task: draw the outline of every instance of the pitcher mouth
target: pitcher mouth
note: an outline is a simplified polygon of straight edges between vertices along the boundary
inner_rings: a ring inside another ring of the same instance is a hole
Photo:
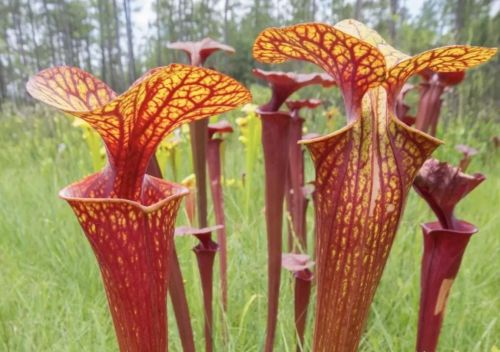
[[[320,142],[341,134],[351,129],[360,118],[350,121],[347,124],[340,128],[324,135],[321,135],[314,138],[302,139],[298,141],[298,143],[306,146]],[[427,133],[421,131],[411,126],[407,125],[398,118],[391,115],[389,118],[395,123],[401,127],[407,130],[415,133],[426,139],[430,140],[439,145],[444,143],[443,141]]]
[[[444,231],[459,234],[473,234],[478,232],[478,228],[472,224],[463,220],[457,220],[458,228],[454,229],[449,229],[445,228],[441,225],[439,221],[432,222],[426,223],[422,223],[420,226],[429,233],[437,231]]]
[[[143,183],[143,189],[140,202],[128,199],[112,197],[108,196],[110,187],[109,180],[103,172],[98,172],[65,187],[59,193],[59,197],[69,202],[84,203],[123,203],[131,205],[139,209],[145,213],[152,213],[171,201],[181,198],[189,193],[189,189],[182,185],[154,177],[149,175],[145,175]]]

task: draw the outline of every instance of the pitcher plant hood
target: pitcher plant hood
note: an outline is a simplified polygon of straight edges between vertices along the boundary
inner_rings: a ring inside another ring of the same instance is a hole
[[[191,41],[177,42],[170,43],[166,46],[171,49],[181,50],[185,52],[188,56],[192,65],[197,66],[202,66],[208,58],[210,56],[214,53],[218,51],[223,51],[230,54],[234,54],[236,50],[232,47],[214,40],[208,37],[206,37],[199,41],[195,42]]]
[[[454,210],[457,204],[468,194],[487,178],[482,174],[478,173],[470,175],[463,172],[460,167],[455,167],[445,162],[441,162],[435,159],[430,159],[425,162],[414,181],[414,187],[417,192],[429,205],[437,217],[441,225],[445,229],[454,229],[459,225],[454,215]]]
[[[27,90],[34,98],[84,120],[92,126],[101,136],[108,151],[109,163],[102,173],[109,178],[110,182],[107,197],[139,200],[146,167],[158,144],[166,135],[184,123],[201,119],[230,110],[250,100],[250,92],[233,79],[212,70],[177,64],[173,64],[168,66],[154,69],[150,71],[137,81],[124,93],[118,96],[102,82],[80,69],[68,67],[58,67],[44,70],[29,80]]]
[[[288,98],[291,95],[298,90],[307,86],[314,85],[320,85],[324,87],[330,87],[335,85],[335,80],[329,75],[325,73],[300,73],[276,71],[266,71],[259,69],[253,69],[252,71],[255,77],[259,78],[268,82],[272,92],[270,100],[268,103],[260,107],[261,110],[268,111],[278,111],[281,106]]]
[[[462,157],[460,161],[458,166],[459,168],[462,172],[466,172],[467,169],[472,159],[472,157],[478,154],[478,150],[474,148],[467,145],[461,144],[459,144],[455,146],[456,151],[460,152],[462,155]]]

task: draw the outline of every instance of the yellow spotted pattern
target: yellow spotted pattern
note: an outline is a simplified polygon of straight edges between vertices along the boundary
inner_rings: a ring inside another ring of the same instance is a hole
[[[184,188],[146,175],[141,203],[146,204],[153,204],[164,201],[157,209],[146,211],[135,204],[120,201],[93,199],[106,194],[105,183],[100,175],[94,175],[64,190],[61,195],[69,202],[96,255],[100,268],[117,337],[121,351],[167,351],[166,300],[170,257],[175,220]],[[176,194],[180,195],[163,201]]]
[[[448,46],[429,50],[400,62],[389,70],[386,85],[392,89],[399,91],[409,77],[425,69],[430,69],[436,72],[459,72],[474,67],[487,61],[497,52],[497,48],[489,48],[469,46]]]
[[[314,351],[356,351],[367,314],[391,247],[408,190],[420,166],[439,144],[438,140],[432,140],[417,131],[409,129],[398,121],[387,108],[387,94],[384,88],[376,87],[369,90],[363,99],[361,118],[339,133],[308,144],[316,169],[315,194],[317,246],[318,311],[317,309]]]

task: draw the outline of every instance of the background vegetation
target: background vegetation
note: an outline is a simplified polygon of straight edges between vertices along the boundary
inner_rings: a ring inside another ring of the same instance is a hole
[[[257,33],[265,27],[314,20],[333,23],[343,18],[355,17],[378,29],[392,44],[411,54],[436,46],[454,43],[495,46],[500,43],[500,7],[492,1],[450,0],[425,0],[420,12],[411,13],[403,1],[279,0],[157,0],[149,2],[133,0],[0,0],[0,213],[0,351],[116,351],[116,342],[95,258],[69,207],[56,197],[59,189],[93,171],[91,158],[81,130],[71,126],[72,120],[34,104],[26,95],[23,85],[31,74],[46,67],[62,64],[78,66],[92,72],[121,92],[146,69],[176,61],[186,61],[183,55],[167,49],[165,43],[178,40],[197,40],[208,35],[232,45],[238,52],[232,56],[215,55],[208,63],[252,86],[256,104],[264,103],[268,92],[254,81],[250,68],[259,66],[251,59],[251,45]],[[467,75],[466,81],[446,96],[438,137],[447,142],[436,154],[442,160],[457,161],[460,156],[454,150],[454,144],[465,143],[481,151],[470,167],[471,172],[482,171],[488,178],[459,208],[458,216],[477,225],[481,231],[472,239],[451,295],[440,344],[442,351],[497,351],[500,346],[500,329],[498,321],[500,283],[498,279],[500,179],[499,152],[489,139],[500,134],[498,114],[500,106],[499,56],[489,63]],[[255,184],[248,214],[245,208],[242,175],[245,167],[243,147],[236,132],[225,143],[225,187],[229,258],[229,315],[223,318],[216,308],[216,351],[261,351],[264,337],[266,302],[266,241],[263,217],[263,170],[261,150],[251,174]],[[398,235],[372,309],[361,351],[410,351],[414,349],[418,308],[420,259],[422,242],[418,224],[434,218],[426,206],[412,191]],[[201,351],[203,322],[201,292],[191,238],[178,238],[176,242],[186,283],[197,341]],[[337,91],[309,88],[300,93],[301,97],[321,97],[325,102],[324,107],[306,116],[308,130],[324,133],[343,124],[341,102]],[[284,272],[276,351],[292,351],[294,344],[291,278]],[[143,41],[135,34],[139,6],[152,6],[153,17]],[[170,351],[181,351],[172,314],[170,321]],[[188,161],[188,143],[185,134],[179,148],[180,160]],[[311,67],[293,63],[276,69],[310,71]],[[189,161],[180,164],[180,179],[192,173]],[[228,346],[223,348],[222,325],[227,325],[230,334]],[[233,123],[245,113],[237,111],[224,117]],[[308,164],[308,181],[313,178],[312,166]],[[408,99],[413,106],[418,95],[413,93]],[[181,214],[178,224],[186,224],[185,216]],[[312,225],[311,208],[308,215]]]
[[[181,40],[198,40],[206,36],[226,42],[236,48],[236,54],[228,57],[215,56],[207,63],[246,83],[254,81],[250,69],[256,65],[251,56],[251,47],[254,39],[263,28],[307,21],[321,21],[333,23],[345,18],[356,18],[376,29],[396,47],[413,54],[435,46],[459,43],[497,47],[500,42],[500,4],[493,0],[427,0],[415,1],[393,0],[136,0],[0,0],[0,101],[26,98],[24,84],[30,75],[46,67],[64,64],[80,67],[99,76],[119,93],[149,68],[164,65],[174,61],[185,61],[184,54],[167,49],[166,43]],[[482,78],[472,86],[475,95],[463,95],[469,102],[480,97],[482,105],[495,102],[494,92],[500,91],[500,81],[493,78],[500,73],[500,60],[498,55],[493,62],[484,67]],[[298,69],[299,64],[288,67]]]

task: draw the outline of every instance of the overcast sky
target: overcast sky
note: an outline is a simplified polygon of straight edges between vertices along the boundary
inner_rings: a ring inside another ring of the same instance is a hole
[[[140,45],[144,43],[146,34],[147,34],[149,24],[155,20],[155,14],[152,6],[156,0],[141,0],[140,5],[136,4],[134,7],[138,11],[134,11],[132,19],[134,23],[134,35],[136,39],[136,43]],[[418,14],[425,0],[403,0],[402,4],[407,7],[411,15],[414,16]],[[500,11],[500,0],[495,0],[491,9],[491,13],[492,15]],[[252,0],[240,0],[244,4],[249,2]],[[349,0],[352,2],[355,0]]]
[[[141,5],[136,5],[135,7],[138,11],[134,11],[132,19],[134,23],[136,43],[140,44],[144,43],[145,37],[148,30],[148,25],[155,20],[155,15],[152,6],[155,0],[141,0]],[[424,0],[411,0],[407,1],[403,1],[404,6],[408,8],[412,16],[416,15],[419,12]],[[247,1],[243,0],[242,2],[244,3]]]

